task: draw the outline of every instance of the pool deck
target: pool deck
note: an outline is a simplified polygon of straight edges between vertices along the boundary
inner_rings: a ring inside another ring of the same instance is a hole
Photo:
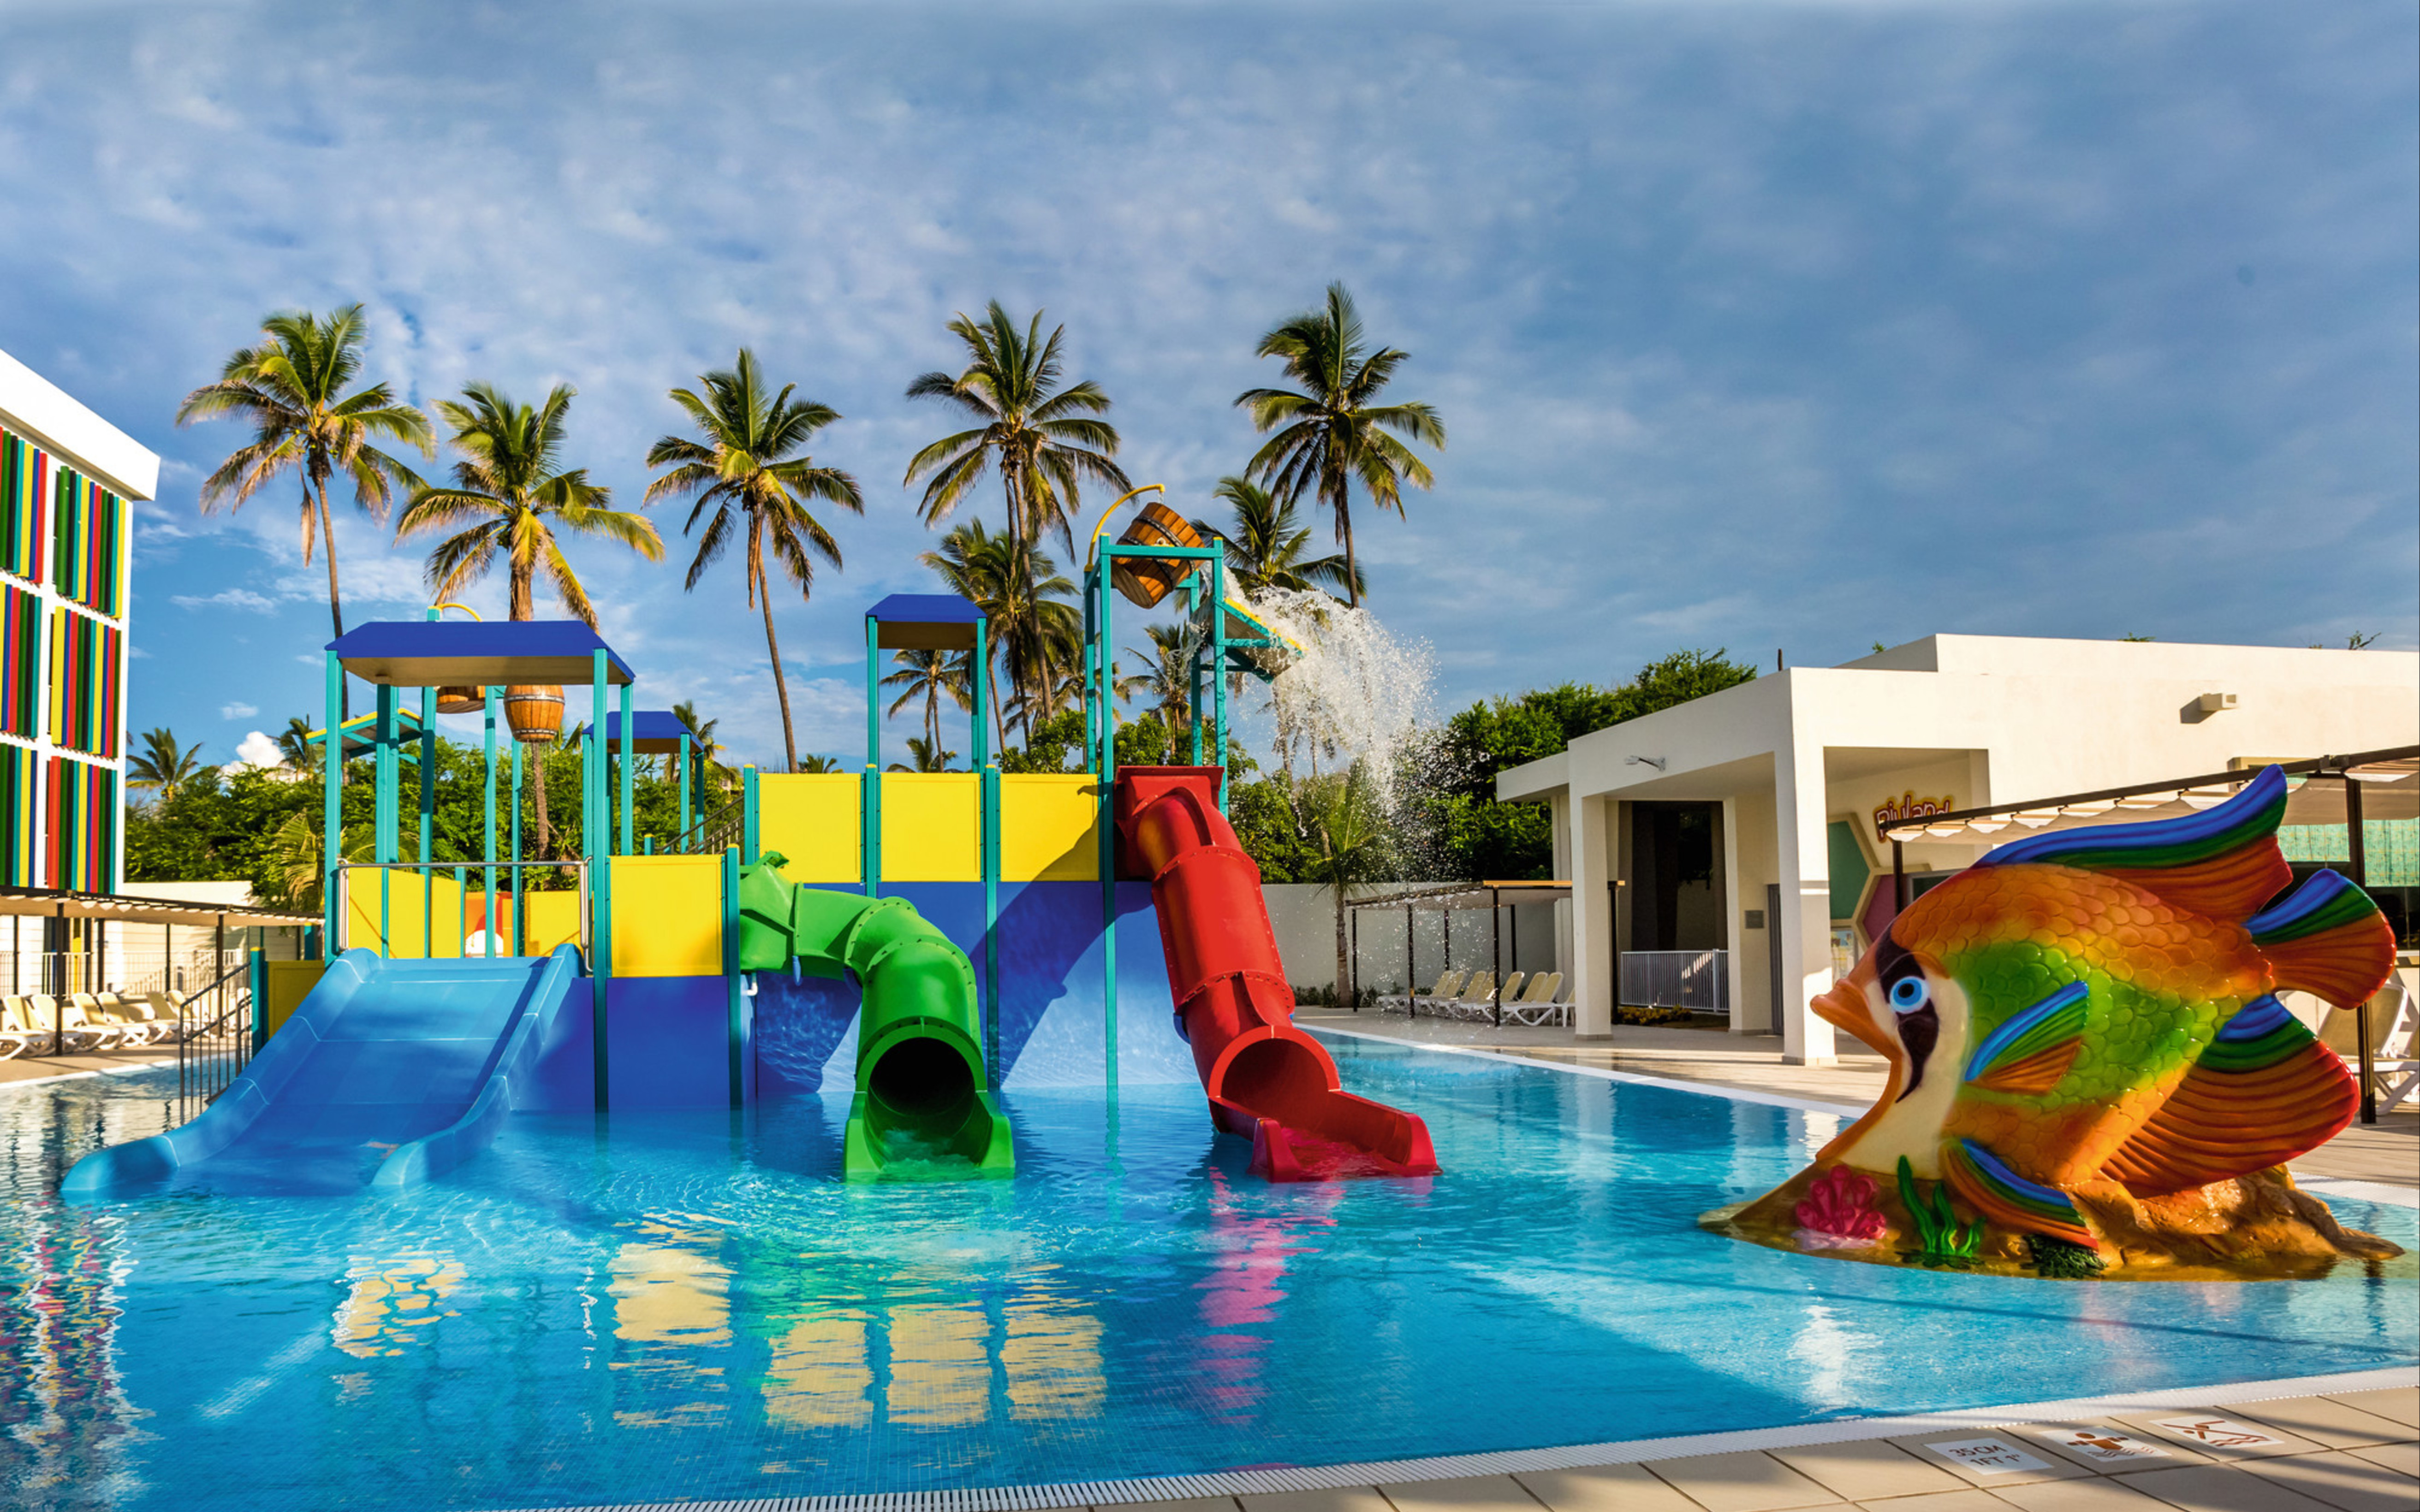
[[[1885,1062],[1871,1055],[1843,1055],[1833,1067],[1785,1064],[1779,1037],[1699,1028],[1617,1026],[1606,1040],[1577,1041],[1566,1028],[1491,1026],[1485,1024],[1304,1007],[1295,1016],[1301,1026],[1425,1045],[1507,1056],[1599,1071],[1694,1083],[1833,1106],[1853,1116],[1864,1112],[1880,1096],[1885,1082]],[[2409,1101],[2370,1126],[2356,1122],[2326,1145],[2291,1164],[2297,1177],[2360,1181],[2420,1190],[2420,1103]]]

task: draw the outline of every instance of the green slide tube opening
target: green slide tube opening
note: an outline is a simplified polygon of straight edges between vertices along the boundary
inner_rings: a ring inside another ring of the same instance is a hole
[[[779,874],[785,858],[768,852],[758,864],[741,867],[737,964],[742,972],[783,970],[793,961],[809,976],[857,979],[861,1001],[855,1091],[845,1134],[845,1172],[847,1180],[963,1179],[1014,1174],[1010,1125],[996,1104],[984,1069],[982,1026],[974,973],[968,957],[904,900],[796,887]]]

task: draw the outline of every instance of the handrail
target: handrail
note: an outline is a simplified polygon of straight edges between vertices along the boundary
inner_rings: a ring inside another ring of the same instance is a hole
[[[674,847],[675,854],[706,854],[720,851],[724,847],[708,843],[711,837],[723,827],[737,825],[744,814],[745,799],[743,795],[735,797],[720,808],[701,815],[695,823],[677,836]]]
[[[197,1001],[207,995],[219,990],[225,984],[235,978],[249,974],[250,965],[248,962],[231,968],[210,982],[190,993],[183,995],[188,1002]],[[249,1011],[250,1006],[248,997],[239,998],[237,1003],[222,1011],[217,1018],[195,1029],[196,1034],[216,1033],[225,1021],[240,1011]]]

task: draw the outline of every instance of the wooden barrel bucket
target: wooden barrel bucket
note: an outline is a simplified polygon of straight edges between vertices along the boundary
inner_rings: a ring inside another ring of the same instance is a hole
[[[553,742],[561,736],[564,707],[564,692],[560,686],[516,686],[506,687],[504,700],[506,715],[515,738],[523,743],[541,744]]]
[[[437,713],[450,715],[461,715],[480,712],[485,706],[485,688],[471,687],[441,687],[436,692],[435,706]]]
[[[1201,563],[1193,559],[1120,559],[1112,562],[1112,584],[1131,602],[1145,609],[1153,607],[1196,571]],[[1119,546],[1201,548],[1204,542],[1189,521],[1162,502],[1155,501],[1144,504],[1118,539]]]

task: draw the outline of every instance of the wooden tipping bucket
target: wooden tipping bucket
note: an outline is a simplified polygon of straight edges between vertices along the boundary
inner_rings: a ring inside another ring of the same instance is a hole
[[[1195,572],[1201,563],[1192,559],[1121,559],[1112,563],[1111,582],[1125,598],[1141,608],[1152,608]],[[1190,522],[1162,502],[1146,502],[1118,539],[1119,546],[1201,548],[1204,543]]]
[[[505,688],[504,703],[514,736],[522,743],[538,744],[550,743],[561,737],[565,693],[560,686],[516,686]]]
[[[480,712],[485,706],[485,688],[471,687],[441,687],[436,692],[435,706],[437,713],[450,715],[461,715]]]

